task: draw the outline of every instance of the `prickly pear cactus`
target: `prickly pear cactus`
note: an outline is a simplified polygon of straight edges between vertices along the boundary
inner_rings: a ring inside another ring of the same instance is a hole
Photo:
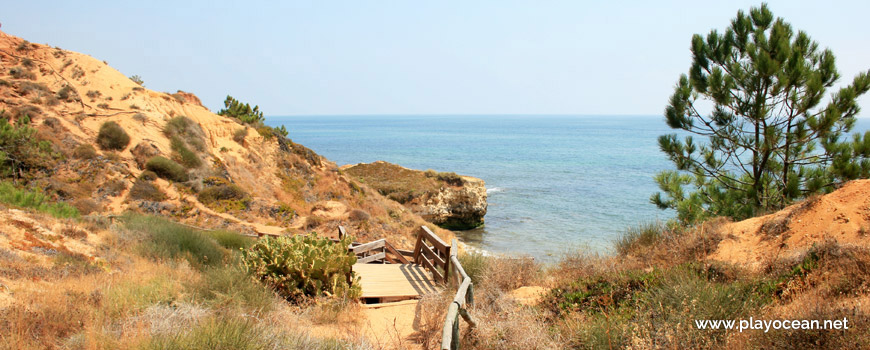
[[[336,243],[324,237],[318,237],[316,233],[306,235],[270,237],[260,240],[247,250],[243,250],[243,262],[247,270],[262,281],[273,288],[281,295],[291,301],[298,302],[307,297],[332,296],[350,298],[359,298],[361,291],[358,280],[351,271],[351,266],[356,263],[356,256],[346,249],[352,241],[352,237],[347,237]]]

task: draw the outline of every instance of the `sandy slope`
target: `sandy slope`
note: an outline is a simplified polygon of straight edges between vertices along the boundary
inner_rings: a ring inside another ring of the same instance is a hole
[[[870,245],[870,180],[856,180],[846,184],[841,188],[827,195],[814,197],[772,214],[725,225],[722,229],[725,238],[719,245],[718,249],[710,257],[715,260],[726,261],[755,267],[759,267],[778,259],[788,258],[800,253],[815,244],[830,240],[843,244]]]
[[[130,209],[142,210],[142,203],[128,198],[129,189],[141,172],[132,151],[139,144],[153,146],[159,155],[173,157],[170,141],[163,131],[167,121],[178,116],[186,116],[201,128],[206,148],[199,154],[204,166],[197,170],[204,176],[223,176],[253,196],[252,207],[243,211],[215,211],[199,203],[195,193],[181,186],[163,181],[155,182],[170,198],[164,202],[177,209],[159,212],[190,224],[208,227],[224,227],[244,231],[277,234],[313,231],[334,235],[338,225],[344,225],[354,235],[364,241],[387,237],[397,246],[409,249],[413,244],[413,234],[425,221],[369,188],[343,175],[334,164],[291,142],[280,144],[276,139],[263,136],[255,129],[230,118],[219,116],[202,106],[196,96],[181,91],[171,94],[145,89],[104,62],[87,55],[39,44],[27,44],[22,39],[0,32],[0,110],[13,111],[35,108],[40,111],[32,116],[33,124],[67,156],[49,182],[83,188],[72,192],[95,201],[102,211],[119,212]],[[78,161],[70,154],[78,144],[95,144],[100,125],[108,121],[115,121],[132,137],[128,147],[120,152],[98,151],[99,164]],[[126,190],[117,195],[96,195],[95,191],[111,180],[121,180],[126,183]],[[79,100],[72,99],[53,104],[47,102],[65,87],[73,88]],[[371,215],[371,220],[354,220],[348,216],[354,210],[362,210]],[[23,68],[35,75],[31,78],[14,77],[9,70]],[[22,87],[28,84],[44,85],[44,91],[27,91]],[[439,235],[448,240],[454,236],[451,232],[432,227]],[[242,129],[245,134],[243,142],[234,141],[234,135]],[[81,174],[83,167],[95,175],[87,178]],[[59,126],[47,128],[49,118]],[[289,212],[291,217],[281,216],[276,212]]]

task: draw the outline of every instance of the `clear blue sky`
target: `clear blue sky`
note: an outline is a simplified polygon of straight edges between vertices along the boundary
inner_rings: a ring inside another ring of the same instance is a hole
[[[346,114],[661,114],[679,74],[687,71],[690,64],[689,44],[692,34],[724,29],[738,10],[760,5],[754,1],[625,1],[621,2],[539,1],[295,1],[282,4],[270,1],[239,2],[101,1],[27,1],[6,2],[0,15],[3,31],[26,39],[84,53],[105,61],[127,75],[140,75],[149,88],[161,91],[185,90],[197,94],[208,108],[218,109],[227,94],[259,105],[269,115]],[[870,6],[869,1],[769,1],[772,11],[834,51],[844,81],[850,81],[857,72],[870,69],[870,37],[866,24]],[[863,97],[863,116],[870,116],[870,98]]]

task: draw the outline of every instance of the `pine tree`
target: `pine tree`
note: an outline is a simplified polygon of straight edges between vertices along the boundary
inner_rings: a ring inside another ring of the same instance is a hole
[[[659,137],[660,148],[676,166],[676,170],[660,172],[655,179],[662,191],[653,195],[650,201],[664,209],[675,209],[682,223],[690,223],[712,216],[725,216],[742,219],[767,211],[778,209],[809,195],[831,191],[847,180],[870,176],[870,133],[855,135],[852,140],[841,140],[853,128],[859,108],[856,99],[870,88],[868,71],[857,75],[851,84],[830,95],[825,94],[839,79],[833,52],[822,48],[803,31],[793,32],[792,27],[781,18],[775,18],[765,3],[758,8],[752,8],[748,15],[740,11],[723,34],[713,30],[704,38],[696,33],[690,42],[693,60],[689,73],[681,76],[665,111],[666,123],[672,128],[690,134],[681,141],[675,133]]]
[[[256,125],[261,124],[265,121],[264,114],[260,111],[258,106],[251,107],[248,103],[242,103],[239,101],[228,95],[224,102],[225,108],[220,110],[217,114],[225,116],[229,116],[238,119],[244,123]]]

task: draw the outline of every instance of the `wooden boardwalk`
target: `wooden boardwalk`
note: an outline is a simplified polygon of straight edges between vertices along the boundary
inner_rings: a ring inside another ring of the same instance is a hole
[[[417,299],[426,294],[439,292],[441,287],[437,285],[431,273],[426,270],[422,265],[414,264],[354,264],[353,269],[360,278],[363,299],[372,301],[385,302],[412,299]]]

